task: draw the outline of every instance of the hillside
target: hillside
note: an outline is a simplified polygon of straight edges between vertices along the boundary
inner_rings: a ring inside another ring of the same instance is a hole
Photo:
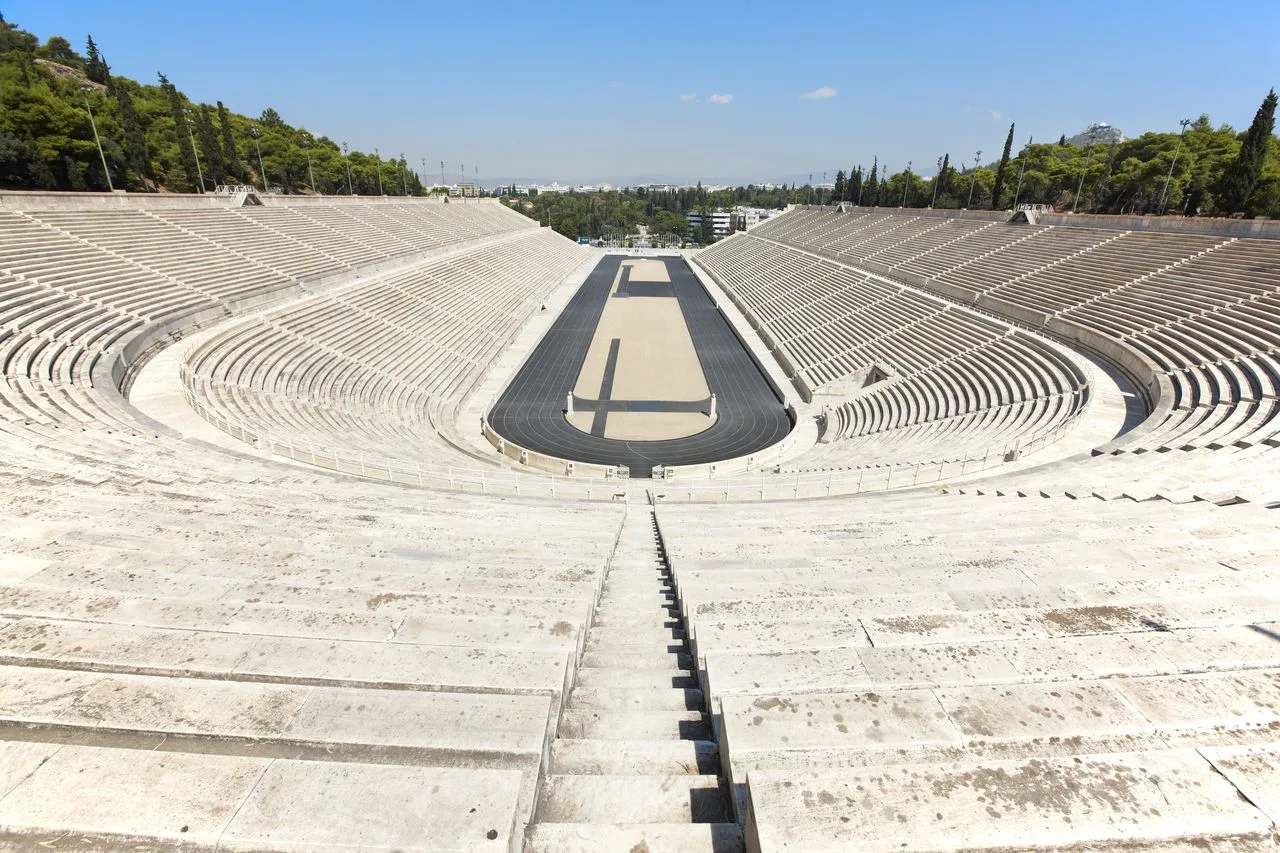
[[[356,150],[345,158],[338,142],[289,124],[272,108],[255,118],[237,113],[221,104],[194,103],[162,76],[153,86],[113,74],[91,37],[82,55],[64,37],[52,36],[45,41],[0,17],[0,188],[55,190],[108,190],[101,159],[105,158],[115,190],[191,192],[225,183],[267,183],[288,193],[314,190],[321,193],[394,194],[423,194],[423,186],[404,161],[386,160]],[[102,158],[95,143],[90,108],[102,146]]]

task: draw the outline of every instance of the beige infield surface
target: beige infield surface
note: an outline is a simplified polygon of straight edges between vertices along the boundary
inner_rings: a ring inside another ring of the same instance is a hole
[[[634,284],[670,283],[665,262],[657,259],[636,259],[621,262],[574,388],[575,396],[587,400],[692,402],[708,399],[711,395],[678,301],[674,295],[618,297],[625,272]],[[603,436],[615,440],[665,440],[690,436],[708,429],[714,422],[705,409],[700,412],[616,411],[599,416],[593,411],[576,410],[567,416],[572,425],[585,432],[591,432],[598,416],[605,418]],[[616,340],[617,356],[608,393],[602,397],[611,348]]]

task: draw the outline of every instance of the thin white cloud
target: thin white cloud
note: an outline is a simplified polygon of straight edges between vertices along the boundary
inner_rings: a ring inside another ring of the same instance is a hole
[[[1001,111],[993,108],[990,112],[991,117],[993,121],[997,121],[1001,120],[1003,116]]]
[[[713,94],[708,97],[707,102],[714,104],[727,104],[732,102],[734,96],[731,94]]]
[[[803,93],[799,98],[805,100],[820,100],[832,98],[838,94],[835,88],[827,86],[822,86],[812,91]]]
[[[609,87],[615,89],[622,88],[624,85],[624,83],[620,81],[614,80],[609,83]]]
[[[690,102],[696,100],[697,96],[693,91],[689,93],[681,93],[679,96],[680,100],[684,102]]]

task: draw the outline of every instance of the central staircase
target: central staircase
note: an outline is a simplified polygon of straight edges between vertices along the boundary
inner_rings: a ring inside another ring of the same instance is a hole
[[[608,568],[600,603],[586,638],[585,651],[557,730],[525,848],[533,853],[633,853],[742,853],[742,830],[733,819],[726,788],[718,774],[718,750],[694,669],[668,567],[661,546],[652,507],[630,508]]]

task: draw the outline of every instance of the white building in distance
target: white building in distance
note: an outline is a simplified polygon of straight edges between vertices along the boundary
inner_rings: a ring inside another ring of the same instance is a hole
[[[1068,143],[1077,146],[1086,146],[1092,144],[1111,144],[1123,142],[1126,138],[1120,129],[1103,122],[1097,122],[1091,124],[1082,132],[1067,139]]]

